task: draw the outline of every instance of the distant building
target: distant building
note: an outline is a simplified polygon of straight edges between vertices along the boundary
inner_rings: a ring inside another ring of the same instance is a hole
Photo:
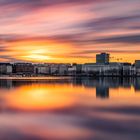
[[[33,65],[30,63],[15,63],[13,66],[14,73],[21,74],[33,74],[34,72],[34,65]]]
[[[135,67],[137,77],[138,76],[140,76],[140,60],[136,60],[134,65]]]
[[[132,74],[132,67],[131,63],[122,63],[123,65],[123,71],[122,75],[125,76],[131,76]]]
[[[135,66],[136,68],[140,68],[140,60],[135,60]]]
[[[38,64],[34,66],[35,74],[39,74],[48,75],[50,74],[50,66],[46,64]]]
[[[82,65],[80,64],[76,64],[76,73],[79,74],[82,72]]]
[[[83,65],[82,68],[82,73],[90,75],[99,76],[120,76],[122,72],[122,64],[118,63],[110,63],[105,65],[105,64],[89,63],[87,63]]]
[[[61,63],[47,63],[41,64],[23,63],[16,63],[12,64],[8,63],[0,63],[0,74],[2,75],[6,74],[28,76],[36,76],[33,74],[46,75],[54,75],[67,76],[65,75],[74,76],[97,76],[106,77],[108,76],[113,77],[122,76],[126,77],[135,76],[140,76],[140,60],[136,60],[134,64],[128,63],[110,62],[109,63],[110,54],[106,53],[96,54],[96,63],[91,63],[79,64],[73,63],[75,64]]]
[[[90,75],[88,74],[93,75],[100,75],[102,67],[104,67],[104,65],[98,65],[95,63],[87,63],[83,65],[82,68],[82,72],[83,74],[87,74]]]
[[[80,64],[74,64],[76,63],[72,64],[72,65],[68,67],[68,74],[71,75],[76,75],[81,74],[82,70],[82,65]]]
[[[59,75],[67,75],[68,73],[68,69],[69,65],[67,64],[60,64],[59,66],[59,70],[58,71]]]
[[[0,74],[11,74],[13,71],[12,65],[9,63],[0,63]]]
[[[120,76],[122,73],[122,64],[117,62],[113,62],[108,64],[108,69],[104,72],[105,74],[103,75],[112,76]]]
[[[72,65],[68,67],[68,74],[71,75],[76,75],[76,65]]]
[[[53,75],[58,75],[59,71],[59,65],[57,64],[51,64],[50,67],[50,74]]]
[[[106,53],[100,53],[102,54],[97,54],[96,57],[96,63],[99,64],[108,64],[109,63],[109,59],[110,55]]]

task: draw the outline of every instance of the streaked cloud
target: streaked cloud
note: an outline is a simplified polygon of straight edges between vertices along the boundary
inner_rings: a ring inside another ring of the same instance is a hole
[[[42,58],[46,58],[43,56],[48,56],[53,59],[50,59],[45,61],[58,62],[89,62],[95,61],[95,54],[99,52],[105,51],[110,52],[117,57],[122,57],[125,52],[134,56],[129,60],[132,62],[140,57],[138,53],[140,50],[139,43],[140,45],[140,1],[138,0],[81,0],[53,0],[49,1],[43,0],[0,0],[0,25],[1,23],[0,30],[0,60],[13,61],[27,61],[26,59],[21,59],[22,56],[28,56],[30,52],[38,51],[43,49],[45,53],[44,54],[40,54]],[[128,59],[124,54],[124,59]],[[49,46],[47,42],[51,42]],[[46,53],[48,49],[51,51]],[[39,56],[34,54],[31,56]],[[133,55],[136,53],[138,55]],[[29,61],[33,61],[30,59]]]

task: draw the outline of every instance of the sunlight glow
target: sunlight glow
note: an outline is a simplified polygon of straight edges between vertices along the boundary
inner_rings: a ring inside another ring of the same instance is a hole
[[[50,56],[46,56],[37,54],[32,54],[27,56],[22,56],[27,60],[32,60],[33,62],[34,59],[38,59],[38,61],[44,61],[52,58],[48,57]]]
[[[23,86],[19,88],[18,88],[16,92],[12,92],[12,94],[6,94],[0,97],[3,98],[6,100],[7,100],[7,106],[11,106],[12,108],[21,110],[30,111],[39,111],[55,109],[60,109],[66,107],[67,107],[73,104],[75,100],[70,94],[66,95],[67,88],[66,86],[60,87],[60,85],[56,86],[54,90],[54,88],[53,86],[39,85],[35,85],[35,83],[32,87],[28,86]],[[58,89],[61,89],[61,95],[58,91]]]

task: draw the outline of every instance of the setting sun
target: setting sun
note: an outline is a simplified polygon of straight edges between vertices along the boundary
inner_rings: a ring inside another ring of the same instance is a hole
[[[49,56],[46,56],[37,54],[33,54],[28,56],[23,56],[25,60],[36,61],[35,59],[38,59],[38,61],[45,61],[51,59]]]

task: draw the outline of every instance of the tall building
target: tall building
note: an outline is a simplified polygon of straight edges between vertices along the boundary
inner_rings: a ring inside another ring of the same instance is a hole
[[[140,68],[140,60],[135,60],[135,66],[136,68]]]
[[[96,57],[96,63],[99,64],[108,64],[109,62],[109,57],[110,55],[106,53],[100,53],[102,54],[97,54]]]

